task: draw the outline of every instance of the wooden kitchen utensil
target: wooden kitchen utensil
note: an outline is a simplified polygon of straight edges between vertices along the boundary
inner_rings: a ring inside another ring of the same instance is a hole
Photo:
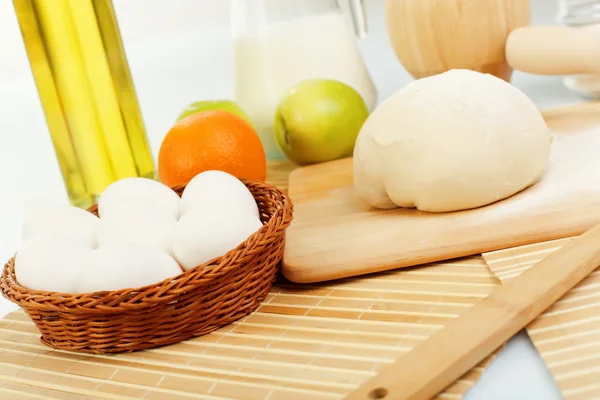
[[[547,75],[600,74],[600,24],[586,27],[547,26],[535,26],[523,27],[512,31],[507,40],[506,49],[506,57],[509,64],[514,69],[529,73]]]
[[[584,279],[566,295],[556,302],[526,328],[527,333],[559,388],[564,400],[600,399],[600,385],[598,385],[598,371],[600,371],[600,293],[600,267]],[[539,243],[482,254],[489,267],[503,283],[514,279],[575,238],[565,238],[553,241]]]
[[[505,59],[505,43],[508,35],[512,30],[530,24],[530,9],[529,0],[491,0],[483,1],[461,0],[385,0],[385,13],[388,36],[398,59],[413,77],[420,78],[437,74],[452,69],[469,69],[492,74],[510,82],[512,71]]]
[[[600,265],[600,224],[593,228],[548,257],[520,276],[503,285],[486,298],[436,333],[427,341],[418,346],[346,397],[347,400],[371,400],[375,399],[396,400],[429,400],[471,368],[502,345],[586,277]]]
[[[488,206],[466,211],[447,213],[425,213],[413,209],[381,210],[372,209],[357,197],[353,187],[352,160],[347,159],[299,168],[290,174],[289,193],[295,204],[295,218],[287,231],[283,270],[285,277],[296,282],[315,282],[404,267],[581,234],[600,221],[600,158],[596,155],[600,147],[600,103],[587,103],[543,113],[547,123],[554,136],[549,166],[543,179],[535,185],[512,197]]]

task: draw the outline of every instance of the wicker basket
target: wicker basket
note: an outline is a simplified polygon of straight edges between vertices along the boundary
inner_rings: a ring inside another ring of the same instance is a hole
[[[41,341],[50,347],[66,350],[93,353],[107,353],[130,352],[174,343],[211,332],[248,314],[257,308],[271,288],[277,275],[284,248],[285,230],[292,220],[293,206],[290,200],[276,188],[263,182],[243,181],[256,199],[264,226],[236,248],[222,256],[165,281],[140,288],[72,295],[29,290],[19,285],[15,280],[14,257],[5,265],[0,280],[0,286],[3,296],[22,307],[34,322],[41,333]],[[184,186],[173,188],[178,194],[182,193]],[[96,205],[88,211],[96,213]]]

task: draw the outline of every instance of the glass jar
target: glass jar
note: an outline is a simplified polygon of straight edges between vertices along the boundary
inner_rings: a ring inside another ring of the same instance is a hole
[[[232,34],[234,41],[234,81],[235,101],[248,114],[260,136],[268,159],[283,159],[283,154],[277,146],[273,131],[273,122],[276,108],[282,95],[288,88],[305,79],[322,78],[338,80],[352,87],[360,93],[370,110],[375,106],[377,93],[360,51],[356,36],[362,37],[366,34],[365,20],[361,1],[355,0],[350,2],[355,28],[348,21],[341,5],[334,0],[232,0]]]
[[[137,176],[156,179],[154,164],[137,100],[111,0],[13,0],[15,11],[56,154],[70,202],[77,207],[87,208],[94,204],[107,186],[118,179]]]
[[[600,30],[600,0],[559,0],[559,9],[557,17],[558,22],[570,27],[587,27],[597,25]],[[587,99],[596,99],[600,98],[600,74],[579,74],[565,77],[563,81],[565,86],[580,96]]]
[[[584,26],[600,22],[600,0],[559,0],[559,9],[557,19],[562,23],[569,26]]]

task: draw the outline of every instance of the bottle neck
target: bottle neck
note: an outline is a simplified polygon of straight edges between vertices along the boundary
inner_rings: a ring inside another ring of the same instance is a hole
[[[600,23],[600,0],[559,0],[559,7],[558,20],[562,23],[569,26],[585,26]]]

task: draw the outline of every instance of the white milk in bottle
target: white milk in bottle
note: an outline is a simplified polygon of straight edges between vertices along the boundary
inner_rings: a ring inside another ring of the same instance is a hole
[[[235,101],[248,113],[262,140],[268,159],[284,158],[274,139],[273,122],[276,108],[285,90],[297,83],[306,79],[320,78],[333,79],[346,83],[360,93],[370,110],[375,107],[377,93],[362,57],[351,25],[342,12],[331,10],[319,14],[302,16],[297,18],[267,25],[254,32],[235,36]]]

